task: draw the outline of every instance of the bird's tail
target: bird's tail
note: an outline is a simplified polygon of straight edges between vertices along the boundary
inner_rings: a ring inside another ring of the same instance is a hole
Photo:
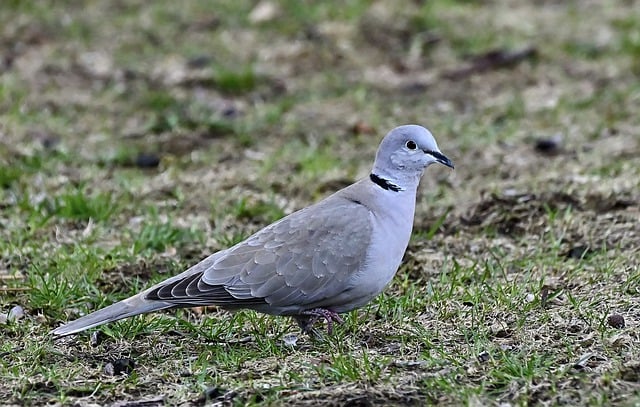
[[[76,320],[61,326],[52,331],[52,335],[63,336],[77,333],[96,326],[133,316],[158,310],[174,307],[175,305],[166,302],[145,300],[140,293],[134,296],[82,317]]]

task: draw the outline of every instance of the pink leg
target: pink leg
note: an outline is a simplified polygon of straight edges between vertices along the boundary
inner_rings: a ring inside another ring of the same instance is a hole
[[[311,310],[303,311],[300,317],[297,317],[296,320],[301,328],[304,332],[308,332],[312,328],[313,324],[319,320],[320,318],[324,318],[327,322],[327,331],[330,336],[333,330],[333,322],[340,324],[344,322],[342,318],[339,315],[339,314],[331,310],[321,308],[317,308]]]

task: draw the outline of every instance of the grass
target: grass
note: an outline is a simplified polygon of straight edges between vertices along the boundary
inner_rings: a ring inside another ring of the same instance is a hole
[[[640,276],[638,227],[640,126],[638,7],[618,2],[543,4],[438,0],[425,3],[349,1],[341,8],[325,2],[276,1],[273,17],[255,24],[248,17],[255,1],[227,2],[214,9],[207,2],[96,4],[9,2],[1,17],[3,53],[0,82],[0,315],[22,306],[27,316],[0,324],[0,403],[86,405],[160,400],[156,404],[303,405],[640,405]],[[404,262],[390,287],[366,308],[344,315],[345,323],[319,340],[301,335],[292,320],[242,311],[231,314],[213,307],[177,310],[123,320],[74,337],[53,341],[48,333],[59,324],[129,296],[183,270],[209,254],[237,243],[258,229],[368,174],[378,141],[388,129],[408,121],[427,125],[456,165],[456,172],[430,167],[420,189],[413,235]],[[510,52],[531,46],[537,55],[507,67],[472,65],[493,50]],[[535,150],[537,139],[560,140],[552,154]],[[106,368],[131,361],[134,368],[111,376]],[[139,163],[144,155],[154,158],[154,166]]]

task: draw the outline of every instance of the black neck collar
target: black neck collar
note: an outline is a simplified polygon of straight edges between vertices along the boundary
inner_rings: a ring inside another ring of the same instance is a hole
[[[373,173],[371,173],[369,177],[370,177],[371,181],[373,182],[385,190],[389,190],[394,192],[398,192],[402,189],[398,185],[394,184],[387,180]]]

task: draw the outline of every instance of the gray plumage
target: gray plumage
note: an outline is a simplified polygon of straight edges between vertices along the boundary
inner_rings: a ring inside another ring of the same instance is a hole
[[[338,314],[361,307],[378,295],[395,275],[408,244],[412,229],[417,187],[425,168],[432,163],[440,163],[453,168],[452,162],[440,152],[431,133],[419,125],[405,125],[392,130],[381,142],[371,174],[315,204],[286,216],[232,247],[213,254],[179,275],[168,279],[134,296],[85,316],[55,329],[52,333],[59,336],[73,334],[109,322],[144,313],[171,308],[213,305],[232,310],[246,308],[269,314],[292,316],[305,332],[320,318],[326,319],[330,331],[333,321],[342,322]]]

